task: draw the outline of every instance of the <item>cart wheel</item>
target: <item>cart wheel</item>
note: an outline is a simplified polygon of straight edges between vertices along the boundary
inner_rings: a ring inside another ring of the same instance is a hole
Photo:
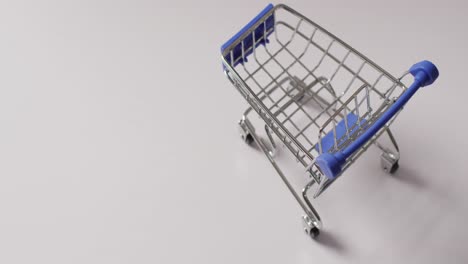
[[[399,164],[398,161],[392,165],[389,171],[390,174],[394,174],[398,169],[399,168]]]
[[[249,133],[248,133],[244,135],[241,135],[242,140],[243,139],[246,144],[250,146],[254,141],[254,140],[253,136]]]
[[[311,237],[313,239],[314,239],[320,234],[320,230],[316,221],[312,221],[310,217],[306,215],[305,215],[302,217],[303,221],[303,225],[305,233]]]
[[[313,239],[317,238],[320,233],[320,231],[317,227],[313,227],[310,231],[309,234],[312,239]]]
[[[399,155],[398,154],[396,155],[389,151],[387,152],[383,152],[381,156],[381,166],[384,171],[391,174],[395,173],[398,170],[399,166],[399,162],[398,164],[399,159]]]
[[[254,138],[251,133],[249,129],[249,128],[253,127],[250,122],[249,120],[244,117],[238,122],[239,126],[239,129],[240,135],[243,141],[248,145],[252,145],[253,141],[254,143]]]

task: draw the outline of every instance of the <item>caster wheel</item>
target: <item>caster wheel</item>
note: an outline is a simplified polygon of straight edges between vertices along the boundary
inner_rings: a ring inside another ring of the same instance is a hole
[[[320,233],[320,231],[317,227],[313,227],[310,231],[309,234],[312,239],[313,239],[317,238]]]
[[[305,233],[311,237],[313,239],[314,239],[320,234],[320,230],[316,221],[312,221],[310,217],[306,215],[305,215],[302,217],[303,221],[303,225]]]
[[[398,160],[397,162],[393,164],[389,170],[389,173],[392,174],[393,174],[398,170],[399,166]]]
[[[243,135],[241,136],[243,140],[244,140],[246,144],[250,146],[254,141],[254,140],[253,136],[249,133],[245,135]]]
[[[384,171],[390,174],[392,174],[396,172],[398,170],[399,166],[399,155],[397,154],[393,154],[392,152],[386,151],[388,152],[383,152],[381,156],[381,166]]]
[[[239,129],[240,135],[243,141],[248,145],[252,145],[253,141],[254,143],[254,138],[251,133],[249,129],[253,127],[249,121],[248,119],[243,118],[238,122],[239,126]]]

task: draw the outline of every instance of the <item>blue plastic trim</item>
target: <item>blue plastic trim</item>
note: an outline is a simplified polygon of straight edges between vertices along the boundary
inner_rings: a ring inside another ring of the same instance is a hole
[[[237,33],[224,44],[221,47],[221,51],[223,54],[225,50],[237,40],[247,31],[253,27],[257,22],[263,18],[274,8],[274,4],[269,4],[252,20]],[[264,36],[265,30],[268,35],[272,33],[271,29],[274,29],[275,20],[274,19],[274,14],[272,13],[267,19],[266,17],[265,23],[262,23],[255,28],[255,40],[263,39],[256,44],[255,48],[260,45],[265,45],[268,41],[266,40],[268,36]],[[238,44],[232,49],[233,53],[233,60],[235,63],[231,66],[235,67],[237,64],[247,62],[247,56],[253,52],[253,48],[250,52],[244,54],[246,58],[242,59],[242,42],[245,50],[253,46],[253,39],[252,35],[247,35],[244,40]],[[231,53],[226,54],[224,58],[229,62],[231,61]]]
[[[397,101],[392,104],[374,123],[367,128],[367,130],[354,141],[344,149],[335,153],[323,153],[317,157],[316,162],[322,172],[328,179],[333,179],[339,176],[342,171],[342,167],[346,161],[353,153],[359,149],[379,131],[410,99],[415,94],[419,88],[432,84],[439,77],[439,72],[436,66],[432,63],[428,61],[422,61],[412,66],[409,71],[414,76],[414,83],[399,97]]]

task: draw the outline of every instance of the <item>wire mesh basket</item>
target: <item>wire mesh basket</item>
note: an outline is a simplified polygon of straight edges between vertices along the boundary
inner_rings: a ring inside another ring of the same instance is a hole
[[[223,68],[226,75],[250,105],[240,120],[241,135],[248,144],[255,143],[262,149],[305,212],[304,221],[306,231],[315,238],[321,227],[321,220],[307,195],[309,189],[313,184],[317,186],[314,197],[318,197],[322,193],[374,142],[382,151],[382,167],[389,172],[393,172],[398,168],[399,150],[395,139],[388,128],[404,105],[419,88],[433,83],[438,76],[438,69],[430,61],[423,61],[414,65],[399,78],[396,78],[335,36],[288,6],[270,4],[238,33],[221,47]],[[285,147],[310,175],[310,179],[302,190],[302,196],[296,191],[275,161],[275,154],[279,141]],[[254,124],[246,117],[253,109],[265,124],[266,141],[257,133]],[[388,134],[393,145],[392,149],[382,145],[375,140],[384,132]],[[414,82],[407,86],[401,80],[410,73],[414,77]]]

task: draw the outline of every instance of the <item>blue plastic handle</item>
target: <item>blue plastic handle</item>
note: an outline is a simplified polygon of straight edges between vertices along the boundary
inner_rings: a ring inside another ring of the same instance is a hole
[[[233,63],[232,67],[235,67],[237,64],[247,62],[247,56],[253,52],[253,49],[249,49],[254,45],[254,40],[253,35],[255,36],[255,40],[256,44],[254,48],[260,45],[264,45],[268,42],[267,39],[268,36],[264,36],[266,31],[268,35],[273,32],[275,20],[274,19],[274,14],[269,12],[274,9],[274,4],[269,4],[253,19],[236,34],[231,38],[227,42],[221,46],[221,51],[222,53],[241,37],[246,32],[251,29],[262,19],[266,16],[265,23],[260,24],[254,29],[254,33],[247,36],[239,43],[230,49],[232,52],[232,59],[231,57],[231,53],[226,54],[224,57],[227,62],[232,62]],[[242,46],[245,52],[246,53],[242,54]]]
[[[324,153],[318,156],[315,162],[328,179],[333,179],[340,175],[342,167],[350,156],[359,149],[379,131],[410,99],[416,92],[420,88],[431,84],[438,78],[439,74],[438,70],[434,64],[429,61],[422,61],[412,66],[409,71],[414,76],[414,81],[410,87],[383,113],[381,117],[368,127],[366,131],[362,134],[354,141],[344,149],[335,153]]]

